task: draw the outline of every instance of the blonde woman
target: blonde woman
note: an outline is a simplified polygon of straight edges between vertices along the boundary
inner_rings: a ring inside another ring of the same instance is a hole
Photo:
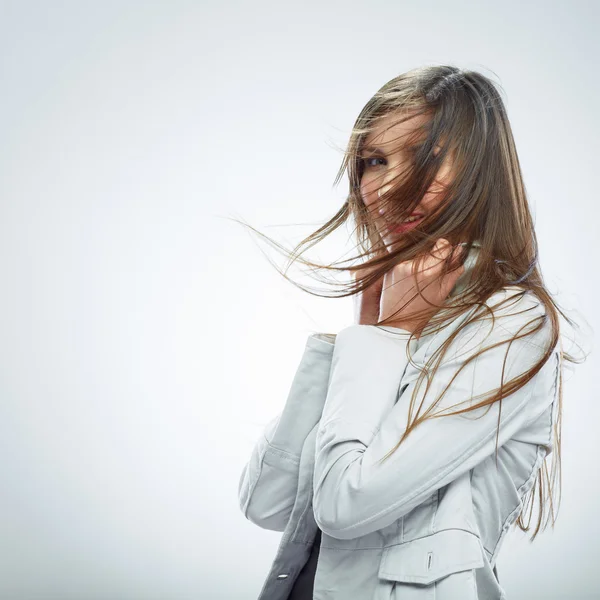
[[[506,533],[514,525],[528,532],[524,518],[537,493],[539,507],[550,507],[560,456],[561,377],[564,360],[574,362],[561,343],[559,313],[569,321],[545,288],[538,262],[536,236],[506,109],[494,84],[482,74],[445,65],[414,69],[387,82],[366,104],[355,123],[338,179],[347,171],[351,188],[339,213],[295,248],[293,259],[315,268],[346,271],[352,276],[343,296],[354,295],[356,321],[335,334],[315,333],[309,337],[283,409],[265,428],[239,478],[239,501],[245,517],[263,528],[283,532],[279,549],[259,595],[259,600],[489,600],[506,598],[495,567]],[[345,264],[317,265],[302,256],[301,248],[319,241],[352,218],[358,254]],[[532,539],[536,537],[544,517],[541,509]],[[546,458],[557,459],[549,470]]]

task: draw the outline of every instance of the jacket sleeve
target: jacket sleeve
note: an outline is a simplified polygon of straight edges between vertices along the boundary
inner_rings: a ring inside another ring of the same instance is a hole
[[[330,384],[316,438],[313,502],[316,523],[325,533],[338,539],[352,539],[386,527],[419,505],[438,489],[448,484],[495,452],[497,431],[500,424],[498,443],[499,448],[521,428],[531,423],[552,403],[556,361],[552,355],[539,372],[519,390],[505,397],[499,411],[499,402],[458,415],[429,419],[420,423],[384,462],[377,464],[400,440],[407,426],[409,406],[417,378],[409,377],[409,382],[399,389],[407,361],[406,350],[408,332],[399,328],[353,325],[338,332],[332,359]],[[538,332],[486,351],[463,367],[432,412],[451,412],[479,403],[490,394],[537,363],[550,342],[550,324],[548,320]],[[488,317],[463,327],[452,342],[431,380],[430,388],[425,395],[426,380],[419,386],[410,420],[421,405],[420,416],[439,396],[464,362],[482,349],[525,332],[522,327],[539,314],[543,314],[542,305],[524,296],[504,316],[499,308],[494,323]],[[532,331],[537,321],[525,328]],[[503,361],[508,352],[504,373]]]
[[[269,421],[255,445],[248,462],[244,466],[239,480],[238,491],[240,508],[248,520],[265,529],[277,531],[284,531],[290,516],[297,493],[300,457],[303,444],[308,434],[319,421],[325,400],[335,339],[335,334],[312,334],[308,339],[282,412]]]

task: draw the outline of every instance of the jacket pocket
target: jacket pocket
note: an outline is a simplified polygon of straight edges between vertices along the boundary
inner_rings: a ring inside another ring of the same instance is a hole
[[[378,575],[383,586],[382,591],[387,590],[386,599],[451,600],[477,600],[477,594],[474,569],[484,566],[483,552],[479,538],[475,534],[459,529],[446,529],[427,536],[385,548],[382,554]],[[376,597],[384,599],[384,594],[380,594]]]

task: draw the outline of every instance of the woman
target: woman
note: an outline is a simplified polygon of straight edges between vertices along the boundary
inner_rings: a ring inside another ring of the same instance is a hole
[[[242,473],[239,483],[240,507],[248,519],[264,528],[284,532],[277,555],[258,598],[271,600],[506,599],[494,568],[504,537],[514,523],[527,532],[522,516],[537,490],[543,508],[556,479],[556,462],[548,489],[547,455],[560,459],[561,374],[564,360],[575,361],[562,347],[558,312],[567,319],[545,288],[538,264],[536,237],[506,111],[495,87],[484,75],[447,66],[418,68],[395,78],[383,86],[363,108],[354,127],[339,177],[347,169],[351,186],[346,203],[333,218],[299,245],[292,257],[312,267],[351,271],[349,292],[355,299],[355,322],[336,334],[311,334],[283,410],[266,427]],[[323,239],[352,216],[361,263],[342,267],[318,265],[303,258],[297,249]],[[541,510],[533,539],[542,525]]]

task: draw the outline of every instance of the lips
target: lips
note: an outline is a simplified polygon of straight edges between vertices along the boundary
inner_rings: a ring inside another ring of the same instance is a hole
[[[422,217],[414,221],[409,222],[393,223],[388,226],[388,231],[395,233],[403,233],[418,226],[423,219],[423,215]]]
[[[416,217],[417,218],[423,218],[424,215],[419,213],[414,213],[410,215],[409,214],[409,218],[408,216],[407,219],[411,218],[411,219]],[[404,220],[403,222],[405,222]]]
[[[417,216],[422,217],[425,215],[423,213],[413,212],[407,218],[413,217]],[[379,210],[378,211],[381,216],[385,216],[385,212],[386,212],[383,208],[379,208]]]
[[[411,218],[418,217],[418,219],[414,221],[408,223],[404,222],[398,222],[392,223],[390,220],[388,223],[388,227],[390,228],[394,228],[403,225],[411,225],[414,223],[419,223],[425,215],[422,213],[411,213],[406,219]],[[384,217],[384,212],[380,210],[380,214]]]

